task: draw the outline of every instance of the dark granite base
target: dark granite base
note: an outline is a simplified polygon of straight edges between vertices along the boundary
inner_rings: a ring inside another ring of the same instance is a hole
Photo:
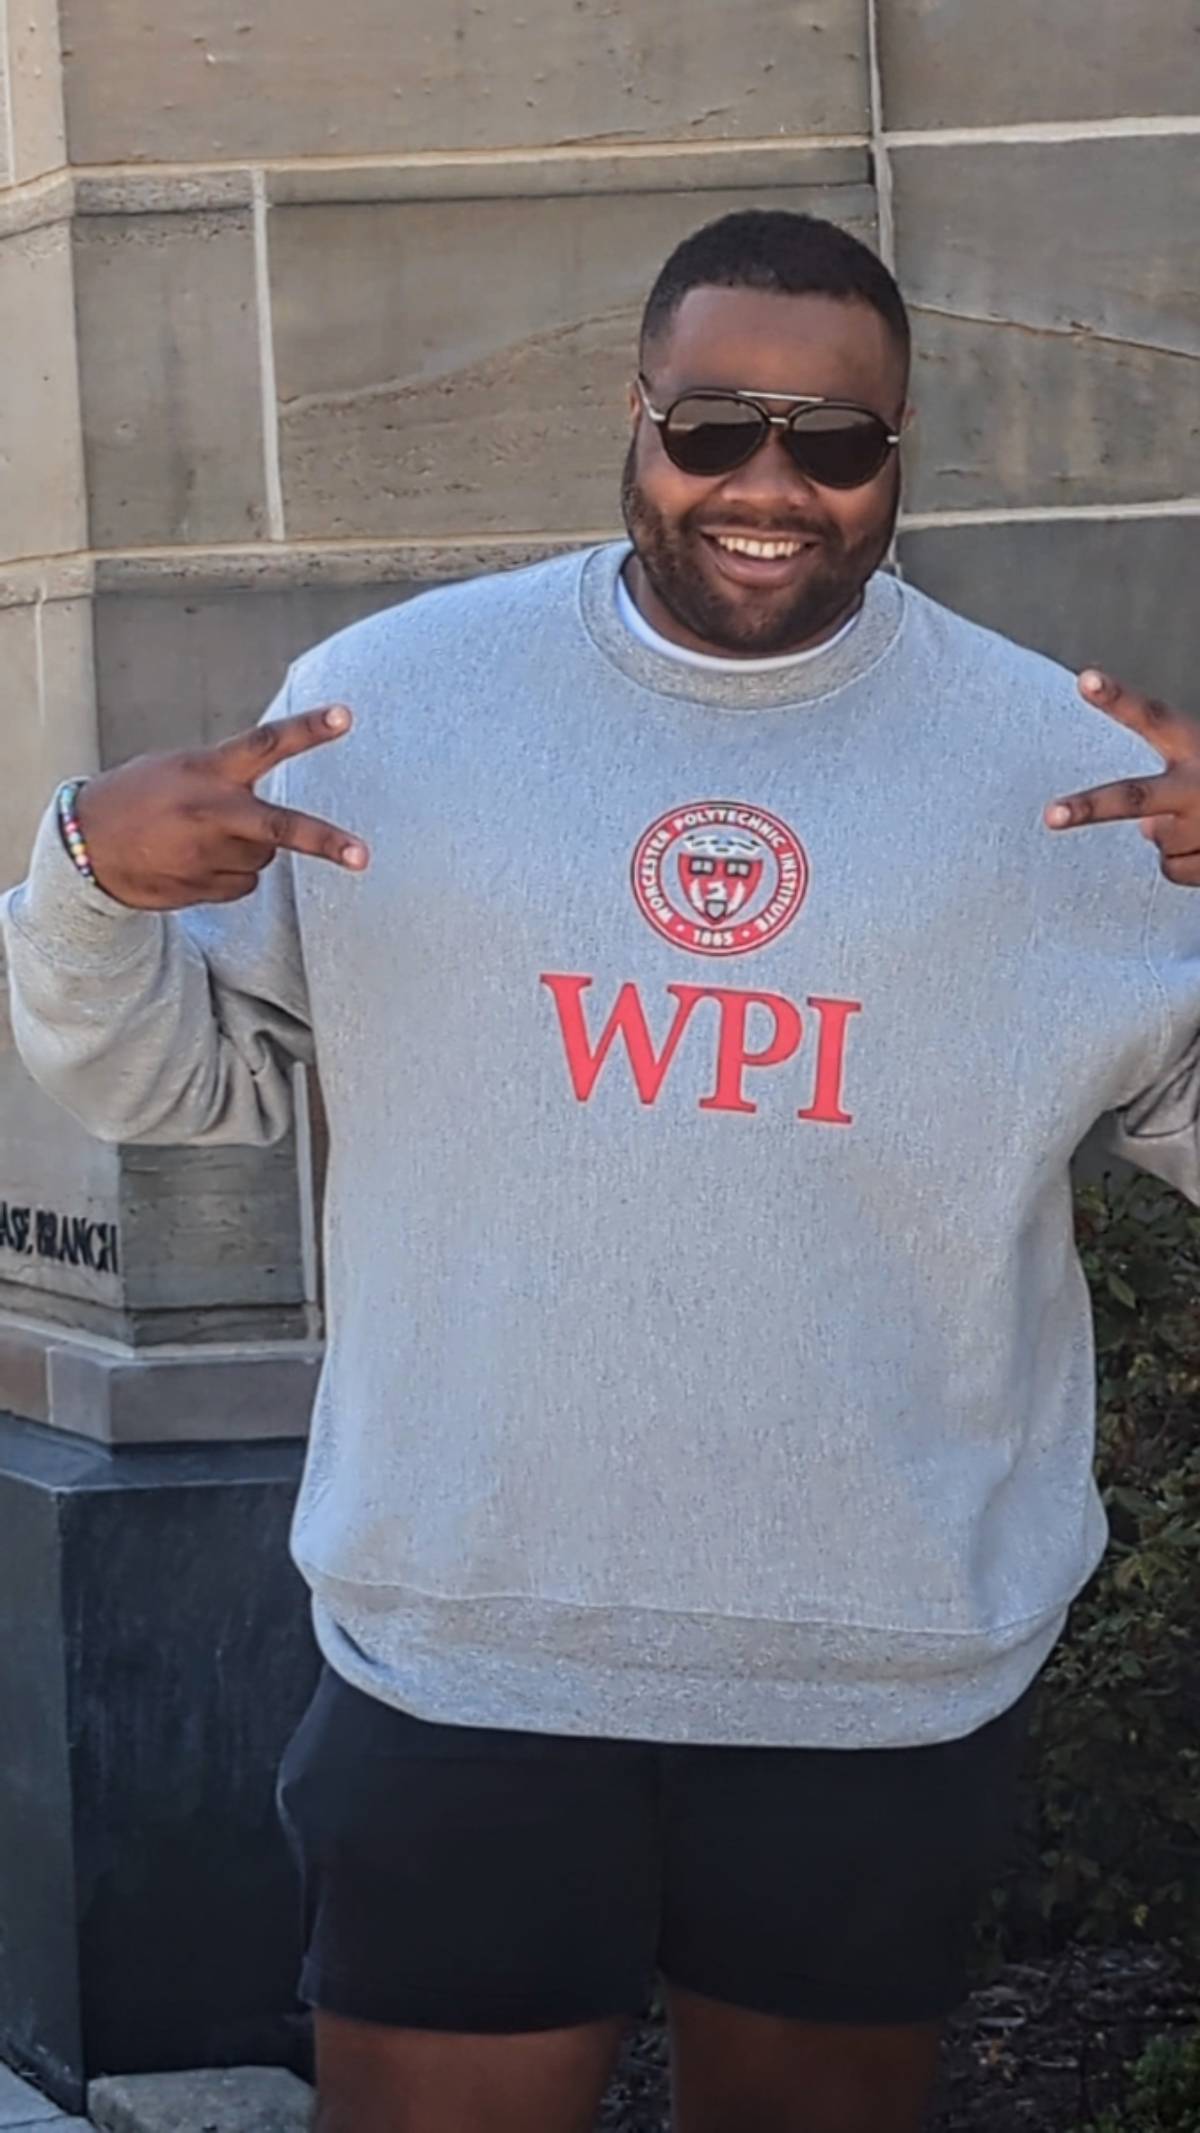
[[[294,1996],[301,1949],[298,1889],[274,1810],[275,1770],[319,1671],[304,1588],[287,1555],[287,1535],[304,1448],[295,1442],[107,1450],[0,1414],[0,2056],[33,2075],[66,2110],[81,2111],[86,2081],[98,2075],[253,2062],[307,2069],[307,2028]]]

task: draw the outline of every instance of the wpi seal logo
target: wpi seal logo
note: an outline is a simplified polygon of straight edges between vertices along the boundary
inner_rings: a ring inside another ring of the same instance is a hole
[[[778,937],[797,915],[808,889],[808,858],[794,833],[781,820],[764,810],[732,803],[699,803],[668,812],[647,830],[636,848],[632,872],[633,891],[643,916],[664,939],[692,953],[718,956],[751,953]]]

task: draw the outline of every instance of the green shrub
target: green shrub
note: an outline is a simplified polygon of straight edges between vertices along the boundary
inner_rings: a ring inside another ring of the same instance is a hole
[[[1119,2110],[1106,2112],[1082,2133],[1195,2133],[1200,2124],[1200,2030],[1182,2039],[1159,2037],[1152,2042],[1131,2070],[1128,2092]]]
[[[1095,1309],[1100,1406],[1097,1472],[1114,1536],[1104,1562],[1073,1610],[1068,1631],[1046,1670],[1033,1726],[1016,1858],[980,1926],[976,1949],[984,1976],[1001,1961],[1056,1951],[1072,1940],[1112,1945],[1145,1937],[1176,1952],[1190,1974],[1200,1975],[1200,1214],[1167,1189],[1140,1178],[1129,1185],[1080,1188],[1077,1231]]]

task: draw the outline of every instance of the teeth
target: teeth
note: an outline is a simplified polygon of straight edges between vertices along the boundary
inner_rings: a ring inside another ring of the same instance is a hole
[[[759,540],[737,536],[717,536],[717,543],[726,551],[759,559],[774,560],[794,557],[801,552],[805,544],[799,541],[777,540]]]

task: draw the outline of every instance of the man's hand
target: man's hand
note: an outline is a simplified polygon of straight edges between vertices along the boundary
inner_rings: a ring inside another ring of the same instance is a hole
[[[256,781],[281,762],[342,737],[353,725],[350,710],[337,706],[260,725],[209,750],[145,756],[88,781],[79,795],[77,814],[97,883],[114,899],[133,908],[172,911],[201,903],[232,902],[253,893],[260,874],[283,848],[362,872],[370,858],[364,843],[318,818],[260,801],[252,791]]]
[[[1168,766],[1162,774],[1126,779],[1057,801],[1046,809],[1045,820],[1049,828],[1058,830],[1138,818],[1144,834],[1159,846],[1163,874],[1175,884],[1200,887],[1200,722],[1156,699],[1144,697],[1092,669],[1079,675],[1079,690],[1087,700],[1148,741]]]

